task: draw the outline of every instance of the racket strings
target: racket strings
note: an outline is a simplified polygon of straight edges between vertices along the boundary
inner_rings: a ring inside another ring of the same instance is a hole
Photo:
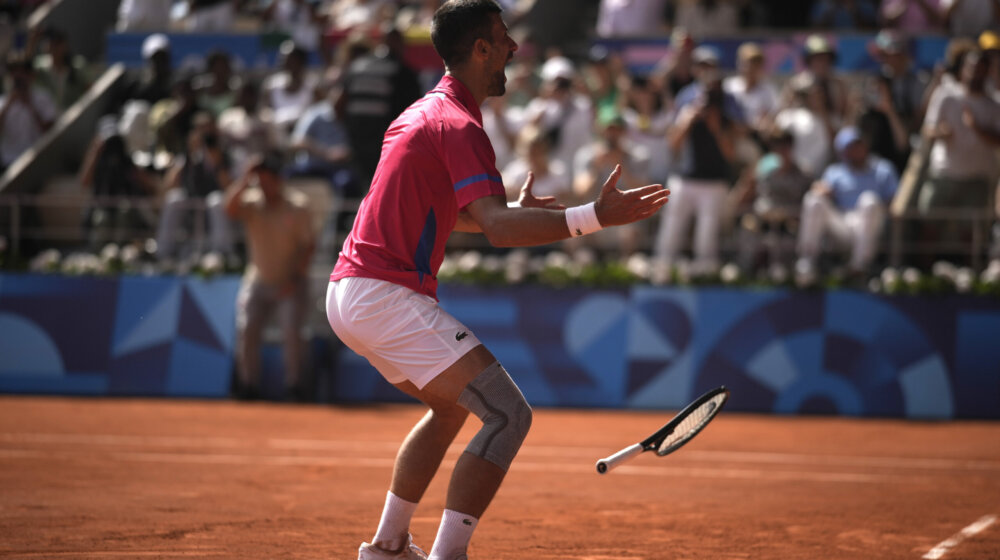
[[[658,447],[658,452],[663,453],[680,443],[682,443],[695,435],[712,419],[722,403],[726,399],[725,395],[719,395],[710,399],[694,410],[679,423],[672,433],[668,435]]]

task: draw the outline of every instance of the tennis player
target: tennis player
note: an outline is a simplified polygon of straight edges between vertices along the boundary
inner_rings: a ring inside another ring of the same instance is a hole
[[[467,327],[438,306],[436,274],[444,257],[446,241],[452,231],[483,232],[491,244],[504,247],[546,244],[653,216],[667,201],[668,191],[658,184],[621,192],[615,186],[622,169],[615,169],[594,202],[563,210],[551,198],[534,198],[530,174],[521,191],[520,207],[509,208],[491,144],[482,127],[480,106],[487,97],[505,94],[505,67],[518,49],[500,16],[501,8],[494,0],[449,0],[436,11],[432,24],[432,41],[448,71],[433,90],[402,113],[385,133],[381,155],[371,186],[332,273],[327,296],[327,313],[332,329],[345,344],[369,360],[390,383],[430,407],[400,446],[382,517],[372,542],[360,545],[359,560],[429,558],[413,542],[408,530],[412,514],[470,411],[483,423],[456,463],[447,494],[446,507],[429,559],[463,560],[472,534],[500,485],[529,428],[532,416],[530,407],[506,371]]]

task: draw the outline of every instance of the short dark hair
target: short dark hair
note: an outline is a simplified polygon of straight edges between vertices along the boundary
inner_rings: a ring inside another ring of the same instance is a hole
[[[501,13],[503,8],[494,0],[448,0],[434,14],[431,27],[431,39],[434,47],[447,66],[451,67],[463,63],[471,53],[474,44],[477,39],[491,41],[492,15]]]

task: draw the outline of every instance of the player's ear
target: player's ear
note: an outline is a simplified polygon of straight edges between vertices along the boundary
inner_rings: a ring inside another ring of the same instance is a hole
[[[482,58],[487,58],[489,55],[491,44],[483,38],[477,38],[473,46],[473,54]]]

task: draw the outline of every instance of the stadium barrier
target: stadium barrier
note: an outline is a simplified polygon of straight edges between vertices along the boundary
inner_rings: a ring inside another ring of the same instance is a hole
[[[731,410],[787,414],[808,413],[914,418],[1000,418],[1000,300],[956,295],[932,297],[879,296],[852,291],[800,292],[781,289],[677,288],[641,287],[617,290],[555,289],[529,286],[493,288],[447,285],[441,289],[442,305],[470,327],[509,369],[533,405],[544,406],[674,409],[708,388],[725,383],[732,391]],[[239,279],[230,275],[208,279],[172,277],[82,277],[0,274],[0,392],[17,393],[226,397],[233,362],[234,306]],[[335,364],[315,364],[330,373],[325,381],[334,400],[364,402],[401,400],[401,396],[362,359],[339,345],[328,330],[317,329],[314,345],[327,346],[324,356],[336,356]]]

